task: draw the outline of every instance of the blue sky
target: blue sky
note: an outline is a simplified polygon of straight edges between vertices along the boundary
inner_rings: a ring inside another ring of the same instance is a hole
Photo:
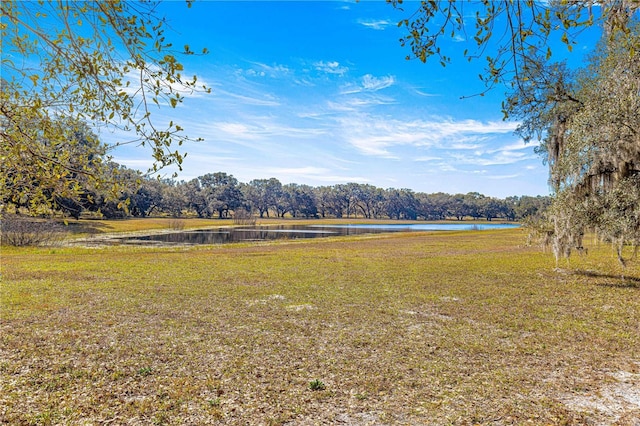
[[[243,182],[274,177],[283,182],[317,186],[351,182],[366,183],[383,188],[408,188],[421,192],[464,193],[474,191],[493,196],[548,194],[547,168],[533,151],[534,144],[525,145],[513,132],[518,123],[502,121],[500,106],[505,89],[496,88],[485,96],[473,96],[485,88],[478,78],[484,61],[467,62],[461,55],[466,43],[449,39],[443,48],[450,47],[454,63],[444,68],[435,60],[427,63],[404,59],[411,51],[398,42],[403,33],[396,23],[409,15],[417,3],[407,5],[404,13],[382,2],[196,2],[190,10],[181,2],[163,2],[160,11],[167,16],[172,30],[166,36],[178,46],[188,44],[195,52],[208,47],[209,55],[181,58],[187,75],[194,74],[212,89],[212,94],[195,93],[175,109],[165,107],[151,111],[158,121],[170,119],[184,127],[189,136],[204,138],[204,142],[186,144],[182,149],[188,153],[177,179],[185,181],[210,172],[225,171]],[[113,151],[115,161],[144,171],[151,164],[148,150],[128,146]],[[119,135],[102,134],[104,141],[114,142]]]

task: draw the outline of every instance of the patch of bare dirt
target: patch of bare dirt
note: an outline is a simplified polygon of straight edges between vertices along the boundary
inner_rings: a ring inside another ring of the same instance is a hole
[[[596,391],[583,394],[568,395],[560,400],[570,409],[585,414],[590,423],[594,425],[640,426],[640,374],[627,371],[619,371],[607,374],[607,380]]]

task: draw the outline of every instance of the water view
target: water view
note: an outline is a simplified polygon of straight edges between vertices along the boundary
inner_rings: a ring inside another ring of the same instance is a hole
[[[248,241],[260,241],[280,239],[295,239],[368,234],[374,234],[398,232],[435,231],[463,231],[501,229],[519,227],[519,224],[506,224],[436,223],[424,223],[422,224],[356,224],[334,225],[285,225],[219,228],[215,229],[182,231],[169,233],[117,238],[115,242],[123,244],[187,244],[191,245],[210,244],[221,244]]]

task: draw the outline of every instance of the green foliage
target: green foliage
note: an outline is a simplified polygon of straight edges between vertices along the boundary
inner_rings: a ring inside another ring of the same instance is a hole
[[[69,135],[84,122],[90,126],[134,135],[133,140],[119,143],[137,143],[151,148],[153,171],[172,163],[180,165],[184,156],[172,147],[189,139],[178,124],[171,122],[164,129],[152,120],[151,105],[167,105],[174,108],[183,101],[185,95],[196,90],[209,90],[199,84],[196,77],[183,76],[184,68],[176,58],[177,51],[165,39],[165,20],[156,15],[154,3],[113,1],[29,2],[9,0],[0,3],[3,20],[0,26],[2,45],[2,78],[0,82],[0,124],[2,169],[11,169],[11,176],[3,181],[3,198],[19,204],[29,204],[33,213],[54,206],[53,192],[62,197],[79,197],[82,178],[101,184],[106,181],[96,169],[98,158],[106,152],[93,135],[81,142]],[[183,54],[195,54],[186,45]]]
[[[311,381],[310,380],[309,386],[308,386],[310,390],[315,391],[319,391],[324,390],[326,389],[326,385],[320,380],[319,379],[315,379]]]
[[[139,369],[138,368],[137,375],[145,377],[151,375],[153,371],[151,367],[144,367]]]
[[[468,6],[475,12],[474,36],[477,52],[464,51],[464,56],[471,59],[486,55],[486,71],[479,76],[489,88],[504,83],[511,91],[503,106],[504,117],[522,119],[517,132],[527,141],[537,138],[541,142],[537,150],[549,166],[551,186],[556,196],[548,219],[553,225],[553,245],[556,258],[568,257],[573,249],[581,247],[584,232],[594,229],[600,236],[616,244],[619,260],[623,264],[622,248],[626,244],[640,245],[639,198],[640,172],[640,61],[637,52],[640,47],[640,39],[637,18],[640,2],[633,0],[610,0],[601,2],[597,11],[592,11],[592,1],[559,1],[543,2],[527,1],[485,1]],[[442,1],[423,1],[414,16],[399,23],[409,31],[400,43],[410,45],[414,56],[423,61],[432,56],[438,57],[443,65],[451,60],[440,49],[443,37],[466,37],[468,29],[465,25],[464,2],[456,0]],[[549,46],[552,38],[558,38],[570,52],[580,31],[595,24],[601,26],[603,35],[601,43],[582,70],[570,71],[565,63],[552,63],[553,53]],[[387,0],[398,8],[403,0]],[[543,229],[539,233],[546,241],[547,231]]]
[[[553,38],[557,38],[571,51],[577,37],[584,28],[605,22],[611,29],[626,29],[630,17],[640,5],[633,0],[612,0],[602,2],[600,14],[593,14],[593,2],[586,0],[541,2],[532,0],[520,1],[498,1],[466,2],[462,0],[422,1],[410,18],[401,20],[397,25],[406,29],[407,34],[400,39],[401,45],[411,47],[412,54],[407,59],[416,58],[424,62],[433,56],[445,67],[452,59],[442,48],[443,40],[461,38],[475,43],[477,48],[473,50],[464,49],[463,56],[469,60],[486,58],[486,70],[478,76],[490,88],[502,83],[512,86],[516,86],[526,81],[526,70],[535,58],[544,57],[548,60],[554,55],[549,46]],[[415,7],[409,2],[405,4],[402,0],[386,0],[396,8]],[[469,16],[473,16],[473,25],[468,25]]]
[[[614,244],[621,264],[626,264],[621,249],[627,244],[640,245],[640,122],[640,60],[637,55],[630,54],[632,46],[640,44],[640,33],[637,26],[631,26],[625,31],[617,31],[602,40],[584,68],[571,73],[562,65],[548,65],[546,75],[555,76],[551,80],[543,78],[544,72],[532,74],[534,78],[511,95],[507,103],[511,113],[523,118],[518,132],[526,139],[534,138],[534,133],[543,140],[538,150],[544,157],[550,168],[550,182],[556,194],[549,218],[554,226],[554,250],[556,258],[569,257],[573,249],[581,246],[583,233],[593,229],[601,238]]]
[[[217,213],[219,218],[227,217],[230,211],[242,206],[244,200],[237,179],[232,175],[222,172],[216,172],[203,175],[187,183],[185,187],[186,196],[190,207],[194,209],[200,218],[209,218]]]
[[[269,217],[272,212],[276,217],[312,218],[323,217],[347,217],[371,219],[390,218],[404,220],[445,220],[452,217],[462,220],[469,218],[491,220],[495,219],[512,220],[521,220],[527,216],[540,214],[549,205],[549,197],[513,196],[501,199],[474,193],[452,195],[443,193],[428,194],[407,189],[379,188],[369,184],[351,183],[317,187],[292,183],[283,185],[276,178],[254,180],[247,184],[238,182],[233,176],[222,172],[207,174],[185,183],[167,179],[162,180],[146,177],[139,172],[108,162],[99,164],[107,182],[117,183],[118,192],[108,191],[113,188],[94,181],[92,185],[82,184],[77,198],[55,197],[57,212],[77,218],[83,213],[96,217],[111,218],[162,216],[167,215],[174,217],[197,215],[204,218],[214,216],[226,218],[233,214],[234,223],[249,225],[256,222],[256,213],[262,218]]]
[[[0,117],[2,140],[0,151],[3,172],[0,176],[0,195],[5,206],[25,207],[33,214],[45,214],[52,208],[60,208],[66,199],[76,198],[88,188],[101,188],[106,183],[103,159],[106,147],[99,142],[97,137],[84,123],[68,118],[44,118],[40,110],[36,111],[20,107],[11,111],[16,115]],[[7,93],[3,90],[0,95],[4,107]]]

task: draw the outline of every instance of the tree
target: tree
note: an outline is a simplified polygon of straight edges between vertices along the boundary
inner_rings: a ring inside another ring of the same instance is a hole
[[[622,250],[626,243],[640,244],[640,223],[637,219],[640,214],[640,135],[640,61],[637,55],[632,53],[640,43],[640,34],[636,25],[629,25],[624,32],[610,27],[583,69],[571,71],[563,64],[547,64],[529,69],[531,78],[510,95],[506,104],[510,115],[523,119],[517,131],[527,141],[537,137],[541,142],[537,149],[549,166],[551,185],[555,195],[549,218],[552,223],[554,253],[556,258],[569,257],[573,248],[582,246],[582,237],[587,229],[595,230],[600,236],[616,245],[619,261],[625,265]]]
[[[389,217],[397,219],[406,219],[413,220],[417,219],[418,202],[412,190],[408,189],[400,189],[390,188],[386,190],[386,212]]]
[[[39,187],[53,187],[61,175],[69,182],[84,176],[97,182],[103,182],[103,178],[93,170],[87,157],[75,155],[79,141],[69,137],[67,123],[86,123],[94,128],[104,128],[136,134],[131,140],[117,143],[136,143],[150,147],[154,161],[152,171],[173,163],[180,167],[183,157],[174,147],[189,139],[178,124],[171,122],[165,124],[152,120],[152,105],[166,105],[174,108],[183,101],[184,95],[196,90],[210,90],[198,85],[197,78],[183,76],[184,66],[175,58],[178,52],[165,38],[166,21],[156,12],[156,4],[151,2],[99,1],[44,1],[34,2],[5,0],[0,3],[2,18],[0,29],[2,44],[2,77],[0,81],[0,129],[2,170],[10,168],[24,179],[37,184],[21,185],[14,180],[5,181],[3,198],[26,199],[51,207],[55,202],[52,195],[33,189]],[[78,197],[81,188],[70,185],[65,189],[65,198]],[[194,53],[187,45],[180,52],[189,55]],[[74,155],[75,163],[66,161]]]
[[[453,209],[452,208],[453,198],[451,195],[441,192],[428,195],[423,203],[423,214],[425,218],[432,219],[443,220],[447,218]]]
[[[228,217],[229,212],[242,206],[245,202],[244,196],[240,190],[239,183],[237,179],[232,175],[222,172],[205,175],[207,178],[213,176],[213,181],[205,181],[203,176],[203,184],[210,186],[213,190],[213,199],[210,203],[218,214],[218,218]]]
[[[252,208],[258,210],[261,219],[266,214],[269,218],[269,208],[276,206],[276,200],[282,190],[282,185],[278,179],[274,178],[268,179],[257,179],[250,181],[248,185],[245,188],[245,196]]]
[[[546,2],[505,0],[475,4],[475,42],[478,50],[470,53],[467,49],[462,55],[471,59],[487,54],[487,66],[481,78],[489,88],[504,82],[511,92],[503,108],[506,118],[523,118],[518,131],[527,142],[536,136],[541,142],[538,151],[549,165],[550,181],[555,197],[550,213],[554,229],[554,252],[557,258],[570,255],[573,246],[580,246],[586,228],[595,229],[600,235],[616,244],[620,262],[624,264],[622,249],[627,241],[638,246],[640,242],[640,136],[640,64],[637,53],[640,49],[637,19],[640,3],[635,0],[584,1],[556,1]],[[463,9],[466,2],[450,0],[445,2],[424,1],[414,16],[399,23],[409,31],[400,43],[410,45],[414,56],[424,61],[435,54],[445,66],[451,59],[441,51],[441,37],[466,34]],[[594,25],[601,25],[603,34],[601,46],[591,58],[587,68],[578,72],[571,71],[564,63],[551,62],[553,54],[549,46],[550,37],[558,36],[570,51],[580,30]],[[398,8],[402,0],[389,0]]]
[[[183,188],[187,201],[188,208],[193,210],[201,218],[206,218],[211,216],[211,213],[208,208],[206,192],[203,188],[198,178],[194,178],[186,183]]]
[[[2,205],[6,207],[11,206],[16,209],[25,209],[33,215],[48,214],[52,209],[65,211],[72,216],[78,217],[83,205],[91,201],[90,189],[99,189],[103,181],[107,180],[107,170],[104,166],[103,159],[106,149],[87,125],[69,118],[58,118],[47,120],[34,119],[23,126],[10,125],[5,117],[1,117],[2,129],[2,144],[0,144],[0,159],[2,159],[2,172],[0,176],[0,186]],[[30,147],[14,147],[5,139],[20,138],[21,134],[31,138]]]
[[[463,210],[464,216],[470,216],[476,220],[483,215],[482,209],[482,205],[486,200],[485,196],[477,192],[469,192],[463,196]]]
[[[551,203],[551,197],[547,196],[538,196],[534,197],[530,196],[512,196],[506,198],[505,202],[507,206],[507,218],[510,220],[521,220],[529,218],[534,219],[540,219],[546,211]]]
[[[292,206],[291,198],[292,194],[285,189],[285,185],[283,185],[281,189],[275,194],[273,208],[276,214],[276,217],[284,218],[287,212],[291,211],[291,204]]]
[[[220,219],[227,216],[230,210],[234,210],[242,205],[244,201],[243,195],[240,191],[239,184],[236,178],[224,172],[208,173],[197,178],[198,188],[195,199],[195,203],[199,216],[210,217],[216,212]]]
[[[631,18],[640,7],[636,0],[606,0],[598,2],[591,0],[554,0],[547,2],[531,0],[518,1],[508,0],[473,2],[461,0],[421,1],[419,7],[407,18],[400,21],[397,26],[406,28],[407,34],[400,39],[401,45],[410,47],[413,55],[407,55],[407,59],[416,58],[425,62],[434,55],[444,67],[451,62],[451,58],[442,48],[442,39],[461,37],[466,40],[472,35],[476,49],[464,49],[463,56],[469,60],[486,58],[486,71],[479,76],[490,88],[502,83],[512,86],[517,86],[527,80],[527,69],[541,57],[546,61],[552,57],[553,53],[550,47],[552,39],[558,38],[570,51],[583,29],[596,25],[605,25],[607,34],[620,30],[626,30]],[[402,10],[404,0],[386,0],[395,7]],[[467,21],[468,16],[473,16],[473,28],[468,28]],[[600,6],[594,13],[594,5]]]
[[[456,218],[457,220],[462,221],[467,214],[468,210],[467,205],[465,205],[464,194],[456,194],[449,197],[448,201],[447,206],[448,213]]]
[[[313,189],[307,185],[301,185],[293,183],[283,185],[283,191],[286,195],[285,199],[287,204],[286,211],[289,211],[293,217],[298,217],[298,215],[302,215],[306,218],[316,217],[318,212],[314,196]]]
[[[97,213],[108,219],[128,217],[132,212],[138,214],[135,201],[132,206],[131,201],[138,190],[140,189],[143,179],[141,172],[123,166],[111,161],[104,163],[104,172],[106,181],[113,182],[117,181],[117,186],[108,185],[104,187],[100,185],[92,186],[88,186],[81,198],[80,202],[84,210]]]
[[[486,219],[487,221],[491,221],[494,218],[503,217],[508,218],[508,209],[506,204],[503,200],[499,200],[495,198],[491,197],[484,197],[480,202],[480,211]]]
[[[177,183],[172,180],[164,180],[162,188],[162,197],[161,208],[163,212],[170,214],[174,217],[178,217],[182,215],[183,210],[185,210],[188,205],[185,188],[186,184],[184,183]]]
[[[624,266],[623,247],[628,243],[638,246],[640,242],[640,58],[636,55],[629,55],[629,50],[640,42],[640,27],[636,26],[625,32],[620,31],[604,41],[590,60],[588,66],[576,75],[575,96],[579,101],[578,106],[573,109],[544,141],[543,147],[550,165],[552,183],[557,195],[551,210],[556,235],[554,245],[556,257],[570,255],[572,246],[581,246],[581,237],[586,229],[594,229],[603,238],[615,244],[619,261]]]
[[[318,212],[317,203],[315,197],[315,193],[312,187],[308,185],[299,185],[298,189],[296,194],[298,211],[306,218],[318,218]]]
[[[357,214],[358,210],[366,218],[371,218],[378,214],[381,207],[384,195],[383,190],[372,185],[368,184],[349,183],[348,186],[352,195],[352,199],[351,203]]]
[[[322,218],[325,218],[327,214],[329,214],[331,199],[331,187],[327,186],[323,186],[319,187],[316,187],[314,191],[315,193],[315,198],[317,203],[317,207]]]
[[[330,213],[334,215],[337,218],[342,218],[346,214],[347,218],[349,218],[351,194],[347,185],[343,184],[338,184],[329,188],[328,208]]]
[[[154,178],[149,178],[145,179],[141,179],[136,191],[129,197],[129,210],[134,217],[145,217],[151,215],[155,210],[159,210],[162,206],[163,202],[163,189],[165,185],[162,181]]]

